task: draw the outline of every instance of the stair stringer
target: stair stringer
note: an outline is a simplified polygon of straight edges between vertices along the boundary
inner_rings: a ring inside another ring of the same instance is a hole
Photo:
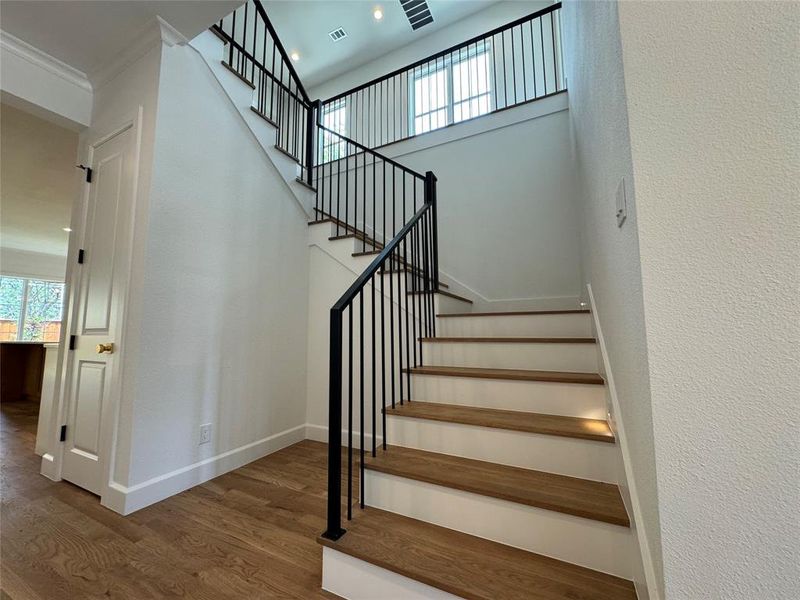
[[[254,95],[254,90],[223,65],[224,51],[226,44],[209,30],[205,30],[189,42],[189,46],[199,53],[257,141],[259,145],[275,167],[306,214],[312,219],[316,193],[297,179],[301,174],[300,164],[275,146],[278,128],[257,114],[252,110]]]

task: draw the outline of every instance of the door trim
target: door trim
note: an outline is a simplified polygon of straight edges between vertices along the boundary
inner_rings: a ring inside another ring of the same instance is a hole
[[[123,261],[125,274],[119,290],[119,300],[123,307],[113,337],[119,349],[111,366],[111,374],[107,405],[102,417],[99,447],[99,468],[102,475],[100,500],[103,505],[116,509],[107,502],[113,502],[113,479],[121,404],[124,345],[124,333],[127,329],[130,292],[129,285],[133,259],[133,246],[135,219],[138,205],[143,109],[141,105],[111,123],[91,127],[81,142],[78,157],[80,164],[93,164],[95,148],[130,129],[131,171],[131,203],[123,217],[128,220]],[[85,223],[91,184],[85,182],[82,172],[79,198],[72,212],[71,223],[73,234],[70,239],[65,280],[67,289],[64,316],[57,366],[55,404],[48,427],[48,451],[42,457],[41,474],[55,481],[62,480],[64,445],[59,439],[61,426],[66,423],[68,411],[67,399],[73,368],[69,360],[66,340],[75,333],[78,302],[82,266],[77,261],[78,251],[84,245]]]

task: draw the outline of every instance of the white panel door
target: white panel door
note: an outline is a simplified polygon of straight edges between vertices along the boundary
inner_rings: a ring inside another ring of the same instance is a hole
[[[114,345],[119,339],[125,282],[127,278],[128,240],[134,183],[133,128],[129,127],[91,149],[92,180],[89,184],[88,200],[84,211],[83,238],[84,261],[73,281],[78,287],[70,321],[75,338],[74,350],[68,353],[68,371],[66,413],[66,430],[62,477],[96,494],[100,494],[103,484],[101,446],[104,411],[108,409],[113,361],[118,360],[119,345]]]

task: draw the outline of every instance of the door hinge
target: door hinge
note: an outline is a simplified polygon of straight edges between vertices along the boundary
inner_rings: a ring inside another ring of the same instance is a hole
[[[77,336],[75,335],[70,335],[69,346],[69,350],[75,350]]]
[[[66,440],[66,433],[67,427],[66,425],[62,425],[60,429],[60,441],[63,442]]]
[[[84,249],[79,249],[78,254],[77,262],[80,264],[84,264],[84,258],[85,254]]]
[[[76,167],[86,171],[86,182],[91,184],[92,180],[92,168],[86,166],[81,164]]]

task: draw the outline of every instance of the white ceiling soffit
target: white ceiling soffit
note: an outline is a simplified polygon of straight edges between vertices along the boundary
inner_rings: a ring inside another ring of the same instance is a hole
[[[262,0],[268,15],[288,52],[297,51],[301,59],[294,64],[307,90],[324,82],[428,35],[469,15],[484,9],[499,0],[426,0],[434,21],[417,30],[413,30],[399,0],[378,0],[373,2],[362,0],[304,0],[300,1]],[[340,27],[348,34],[346,38],[334,44],[328,33]],[[375,21],[372,10],[379,7],[383,10],[383,19]]]
[[[158,15],[187,39],[191,39],[243,3],[243,0],[4,0],[0,4],[0,27],[7,32],[83,73],[92,73],[111,58],[134,43],[144,27]]]

